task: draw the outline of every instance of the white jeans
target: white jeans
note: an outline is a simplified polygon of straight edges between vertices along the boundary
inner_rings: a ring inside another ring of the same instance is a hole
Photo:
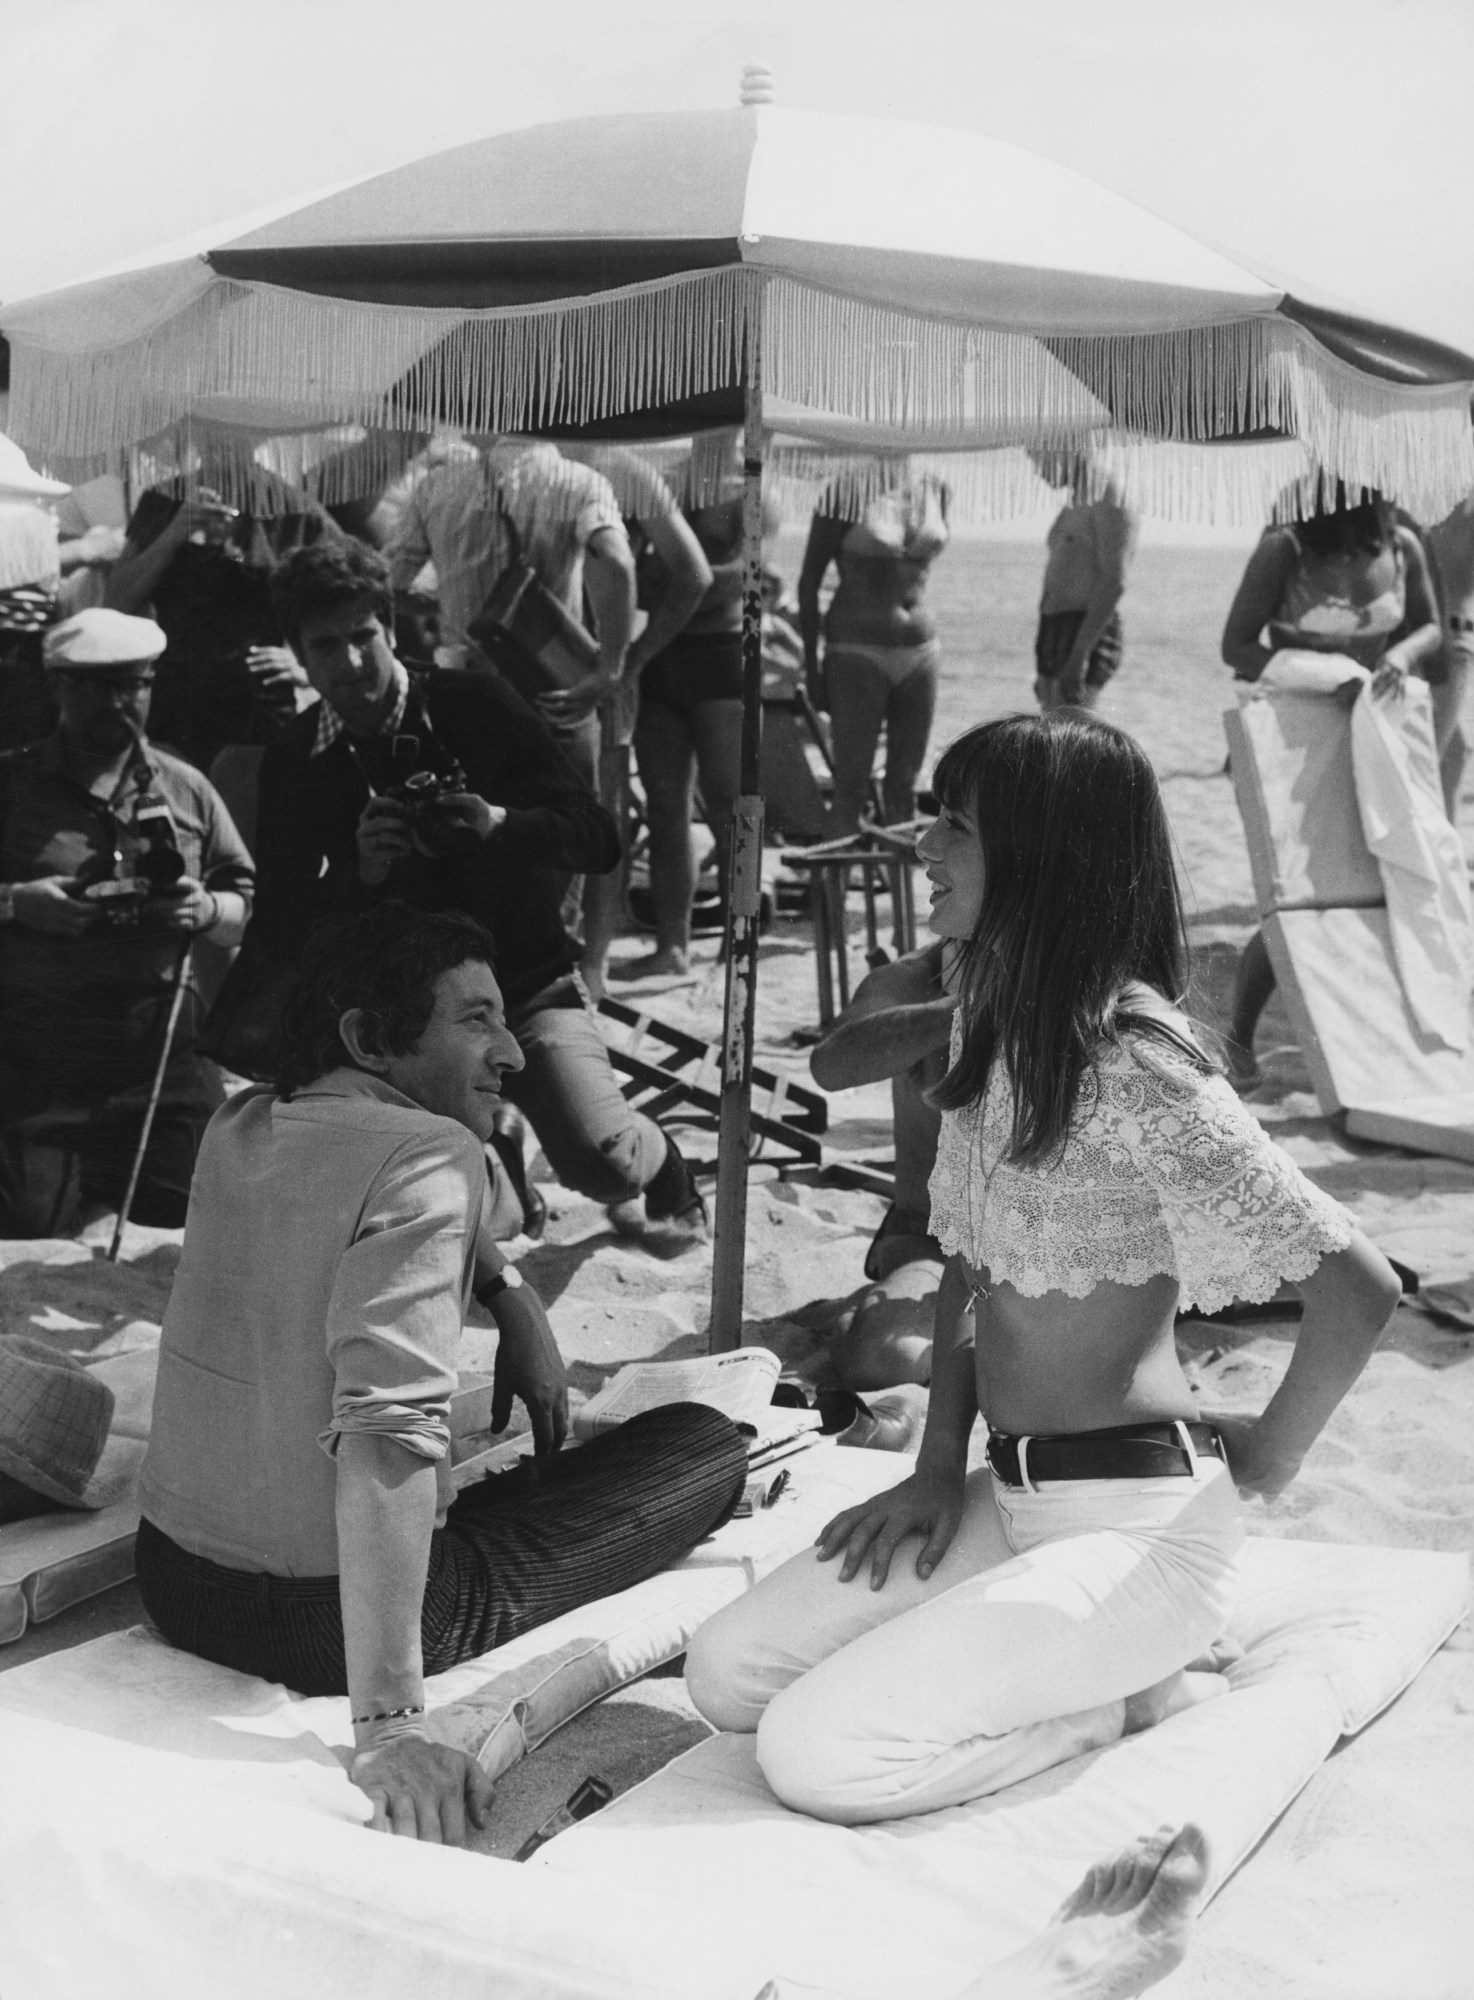
[[[697,1707],[717,1729],[757,1733],[757,1761],[778,1799],[793,1809],[840,1823],[863,1823],[938,1809],[998,1790],[1122,1735],[1125,1699],[1163,1680],[1198,1656],[1223,1630],[1234,1600],[1234,1556],[1244,1540],[1237,1494],[1222,1462],[1202,1457],[1191,1477],[1049,1482],[1032,1493],[1005,1487],[984,1470],[970,1475],[959,1533],[928,1580],[915,1575],[919,1538],[900,1544],[883,1591],[870,1589],[868,1565],[848,1585],[838,1582],[840,1560],[821,1564],[812,1550],[791,1560],[699,1629],[688,1654],[686,1682]]]

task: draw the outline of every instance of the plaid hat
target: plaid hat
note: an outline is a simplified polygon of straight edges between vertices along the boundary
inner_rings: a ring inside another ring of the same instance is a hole
[[[81,611],[49,629],[43,642],[43,665],[48,669],[85,670],[149,664],[162,654],[168,642],[165,633],[154,621],[99,607]]]
[[[109,1497],[92,1479],[107,1439],[114,1408],[114,1394],[107,1384],[76,1360],[24,1335],[0,1338],[0,1471],[25,1487],[65,1506],[95,1510]]]

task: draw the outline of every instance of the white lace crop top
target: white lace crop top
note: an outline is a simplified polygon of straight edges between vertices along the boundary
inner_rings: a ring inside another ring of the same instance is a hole
[[[998,1063],[982,1103],[944,1114],[930,1190],[932,1231],[944,1249],[1032,1298],[1054,1289],[1081,1299],[1103,1280],[1134,1286],[1162,1274],[1178,1279],[1180,1305],[1214,1313],[1234,1300],[1267,1301],[1283,1281],[1308,1277],[1324,1254],[1347,1246],[1354,1226],[1346,1211],[1310,1183],[1218,1075],[1206,1075],[1157,1040],[1130,1034],[1101,1057],[1093,1105],[1090,1078],[1082,1085],[1081,1107],[1062,1157],[1052,1167],[1015,1166],[1004,1160],[1011,1138],[1012,1104],[1006,1076]],[[953,1060],[959,1048],[961,1017],[953,1017]]]

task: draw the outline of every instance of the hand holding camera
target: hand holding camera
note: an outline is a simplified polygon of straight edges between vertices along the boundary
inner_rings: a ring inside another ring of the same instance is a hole
[[[360,880],[366,887],[375,888],[384,885],[395,862],[415,851],[409,810],[400,799],[377,794],[370,798],[360,818],[357,829]]]
[[[165,929],[186,934],[198,934],[213,928],[221,919],[220,899],[200,881],[186,875],[148,904],[149,914]]]
[[[75,878],[59,875],[14,883],[12,895],[13,918],[16,923],[47,934],[71,937],[80,936],[99,921],[101,913],[96,903],[79,899],[74,890]]]

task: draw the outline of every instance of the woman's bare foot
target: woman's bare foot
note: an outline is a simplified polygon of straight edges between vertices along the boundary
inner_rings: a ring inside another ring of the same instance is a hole
[[[1131,2000],[1175,1970],[1186,1954],[1196,1908],[1207,1882],[1208,1846],[1201,1831],[1190,1823],[1179,1830],[1166,1827],[1092,1868],[1032,1945],[995,1965],[956,1996],[956,2000]]]
[[[658,949],[641,957],[615,962],[608,967],[607,978],[616,981],[631,981],[659,976],[684,977],[689,973],[689,961],[686,952],[674,947]]]

